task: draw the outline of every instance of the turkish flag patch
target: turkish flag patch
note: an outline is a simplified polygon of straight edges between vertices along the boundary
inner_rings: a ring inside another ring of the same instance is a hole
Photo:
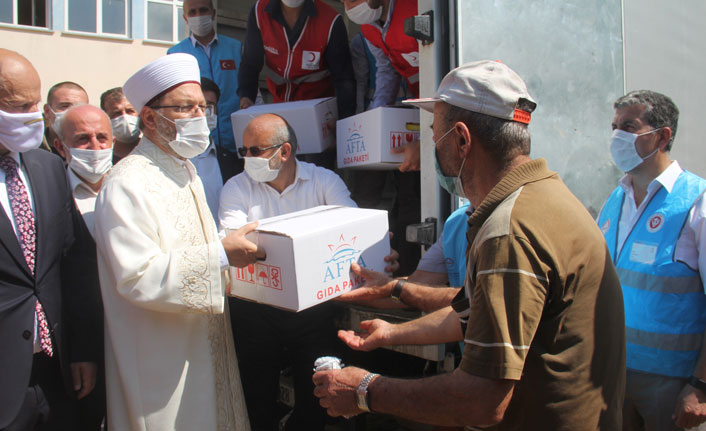
[[[236,66],[234,60],[220,60],[220,66],[222,70],[236,70]]]

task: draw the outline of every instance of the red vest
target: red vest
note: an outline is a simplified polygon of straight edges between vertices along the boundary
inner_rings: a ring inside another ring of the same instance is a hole
[[[268,87],[273,96],[274,103],[334,96],[333,82],[325,58],[329,37],[338,14],[334,9],[319,0],[314,0],[318,15],[308,17],[299,38],[291,49],[284,27],[272,18],[265,8],[270,1],[258,0],[256,7],[256,21],[262,37],[265,54],[265,64],[264,71]]]
[[[384,39],[382,37],[382,29],[376,24],[361,25],[361,31],[364,37],[373,45],[383,50],[396,70],[407,82],[414,97],[419,97],[419,49],[417,40],[404,33],[404,20],[418,14],[417,0],[396,0],[391,15],[389,27]]]

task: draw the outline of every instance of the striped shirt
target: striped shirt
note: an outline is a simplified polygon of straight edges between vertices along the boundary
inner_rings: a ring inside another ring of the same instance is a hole
[[[465,292],[468,305],[464,355],[459,368],[470,374],[493,379],[508,379],[516,381],[513,397],[499,429],[544,429],[559,430],[594,429],[619,430],[625,372],[624,312],[620,284],[601,233],[589,213],[555,173],[548,170],[542,159],[526,163],[509,172],[493,189],[469,218],[467,270]],[[457,297],[455,309],[463,314],[462,301]]]

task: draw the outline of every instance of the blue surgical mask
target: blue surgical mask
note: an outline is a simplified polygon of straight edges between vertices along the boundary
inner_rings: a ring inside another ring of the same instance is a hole
[[[436,148],[436,144],[445,138],[456,127],[452,127],[446,132],[438,140],[434,142],[435,146],[434,152],[435,168],[438,180],[440,184],[446,191],[452,195],[456,195],[462,198],[465,198],[465,194],[460,176],[466,159],[463,160],[457,176],[451,177],[444,175],[440,167]]]
[[[613,159],[618,168],[625,172],[631,171],[641,164],[645,160],[651,157],[657,152],[659,148],[656,149],[644,158],[639,155],[635,147],[636,139],[641,136],[659,131],[661,128],[639,134],[636,134],[617,129],[613,131],[610,148]]]

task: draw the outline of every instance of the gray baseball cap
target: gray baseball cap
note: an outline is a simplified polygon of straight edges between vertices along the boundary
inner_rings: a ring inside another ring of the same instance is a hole
[[[410,99],[404,100],[403,103],[414,105],[432,113],[435,102],[441,101],[471,111],[503,119],[529,124],[531,117],[531,112],[536,108],[536,104],[529,94],[525,83],[520,76],[506,65],[498,61],[484,60],[467,63],[452,70],[444,77],[434,97],[430,98]]]

